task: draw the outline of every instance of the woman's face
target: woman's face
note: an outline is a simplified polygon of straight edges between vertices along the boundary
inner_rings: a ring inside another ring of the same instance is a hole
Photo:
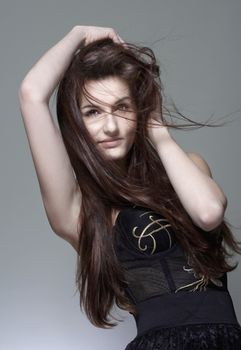
[[[85,85],[85,88],[90,96],[94,97],[91,99],[88,95],[88,101],[84,95],[81,96],[81,110],[84,123],[89,133],[99,149],[109,158],[117,162],[118,165],[124,166],[125,162],[125,157],[132,146],[134,141],[137,123],[137,120],[134,103],[131,98],[129,87],[125,80],[115,76],[111,76],[100,80],[88,80]],[[94,98],[98,100],[98,103],[94,101]]]

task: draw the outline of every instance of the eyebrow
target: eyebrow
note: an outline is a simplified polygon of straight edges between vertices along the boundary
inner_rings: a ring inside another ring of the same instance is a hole
[[[116,100],[117,101],[113,104],[117,105],[115,104],[122,102],[123,100],[130,99],[131,101],[131,97],[129,96],[125,96],[120,99]],[[100,106],[92,104],[90,105],[85,105],[81,108],[83,109],[89,107],[94,107],[92,106],[96,107],[100,107]]]

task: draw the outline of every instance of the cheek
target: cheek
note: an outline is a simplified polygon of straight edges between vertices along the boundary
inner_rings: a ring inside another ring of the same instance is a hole
[[[96,123],[85,123],[85,126],[91,137],[94,141],[96,141],[98,132],[98,125],[97,127]]]

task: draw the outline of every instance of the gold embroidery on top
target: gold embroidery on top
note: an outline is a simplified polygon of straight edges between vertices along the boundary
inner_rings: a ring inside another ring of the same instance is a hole
[[[199,279],[191,283],[180,287],[175,290],[175,293],[181,290],[189,287],[193,286],[195,287],[189,290],[190,292],[199,290],[202,291],[202,290],[206,291],[208,283],[209,283],[210,279],[216,286],[221,287],[223,286],[223,282],[216,278],[208,278],[203,275],[198,275],[192,267],[190,268],[183,266],[183,270],[189,273],[193,273],[194,277]],[[189,256],[188,259],[188,265],[191,266],[189,260]],[[222,273],[219,277],[223,276],[223,274]]]
[[[202,291],[202,290],[206,291],[206,288],[209,281],[210,280],[204,277],[206,276],[202,275],[202,277],[198,280],[186,285],[180,287],[175,290],[175,293],[183,289],[187,288],[191,286],[193,286],[195,287],[187,291],[194,291],[198,290]],[[183,268],[186,272],[185,268],[183,265]],[[193,272],[193,269],[188,269],[188,270],[192,270]],[[188,271],[189,272],[191,271]]]
[[[141,239],[145,237],[151,237],[153,241],[153,248],[151,254],[153,254],[156,249],[156,241],[154,237],[151,235],[155,232],[156,232],[163,230],[164,228],[167,233],[169,238],[169,247],[171,247],[172,242],[170,234],[166,228],[171,226],[170,224],[166,224],[164,225],[160,222],[167,222],[167,220],[162,218],[160,219],[154,220],[152,215],[149,215],[149,220],[150,218],[151,223],[147,225],[146,226],[142,231],[140,235],[141,236],[136,235],[135,233],[138,228],[138,226],[135,226],[132,231],[132,235],[136,238],[138,238],[138,246],[140,250],[144,251],[147,249],[147,245],[146,244],[144,248],[141,247]],[[152,224],[156,224],[160,226],[159,228],[155,229],[150,232],[145,232],[154,225]],[[148,211],[140,215],[140,217],[144,215],[149,213],[153,213],[153,211]]]

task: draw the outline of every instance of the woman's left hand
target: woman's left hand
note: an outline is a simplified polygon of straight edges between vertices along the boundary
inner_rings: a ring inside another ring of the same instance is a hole
[[[147,127],[148,131],[148,138],[154,146],[155,148],[164,140],[171,137],[171,136],[168,130],[167,126],[163,125],[163,123],[161,117],[160,105],[158,101],[156,110],[151,113],[148,119]]]

